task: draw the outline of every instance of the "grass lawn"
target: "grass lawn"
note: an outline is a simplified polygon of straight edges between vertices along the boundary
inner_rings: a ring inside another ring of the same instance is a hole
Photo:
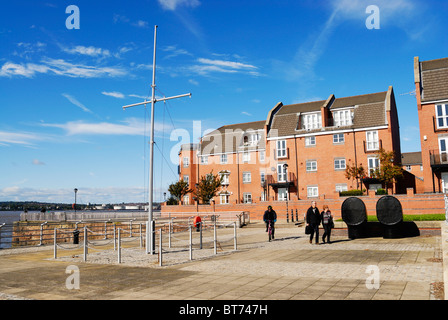
[[[423,215],[403,215],[403,221],[442,221],[446,219],[445,214],[427,214]],[[377,216],[375,215],[369,215],[368,217],[368,221],[371,222],[378,222]]]

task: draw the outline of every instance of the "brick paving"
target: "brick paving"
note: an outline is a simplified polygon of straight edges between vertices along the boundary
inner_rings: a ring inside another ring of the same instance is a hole
[[[238,251],[232,251],[233,243],[223,244],[224,253],[183,263],[159,267],[153,261],[145,267],[132,265],[124,260],[122,264],[99,264],[89,257],[90,262],[86,263],[74,258],[54,260],[51,246],[29,253],[5,254],[0,255],[0,299],[28,299],[51,300],[79,299],[90,300],[139,300],[184,300],[263,300],[320,300],[325,299],[344,300],[428,300],[441,299],[434,288],[443,281],[442,253],[440,233],[401,239],[390,239],[376,238],[349,240],[343,230],[336,230],[332,244],[310,245],[302,228],[285,226],[277,228],[275,241],[269,242],[261,224],[256,223],[250,227],[238,230]],[[80,271],[80,289],[70,290],[66,289],[66,268],[70,265],[76,265]],[[376,266],[379,271],[379,287],[370,289],[365,285],[370,273],[366,272],[370,266]]]

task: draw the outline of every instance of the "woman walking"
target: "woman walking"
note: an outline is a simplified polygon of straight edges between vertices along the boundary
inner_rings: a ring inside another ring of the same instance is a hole
[[[322,239],[323,243],[325,243],[325,238],[327,238],[327,242],[330,243],[331,230],[334,226],[333,218],[330,210],[329,209],[328,205],[323,205],[323,210],[321,214],[321,219],[324,231],[324,233]]]

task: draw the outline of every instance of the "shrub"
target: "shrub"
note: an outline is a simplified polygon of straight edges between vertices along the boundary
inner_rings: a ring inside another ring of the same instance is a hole
[[[361,196],[363,195],[363,191],[362,190],[354,189],[355,190],[346,191],[342,191],[340,192],[340,196]]]

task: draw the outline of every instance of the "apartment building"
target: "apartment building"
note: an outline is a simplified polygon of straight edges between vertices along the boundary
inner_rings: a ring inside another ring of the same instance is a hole
[[[414,74],[419,122],[424,185],[424,192],[448,192],[448,58],[424,61],[420,61],[418,57],[414,57]]]
[[[395,151],[395,161],[400,163],[401,155],[398,119],[393,89],[389,87],[387,91],[357,96],[338,98],[332,94],[325,100],[288,105],[284,105],[280,102],[269,111],[266,120],[261,121],[224,126],[204,136],[199,145],[184,145],[179,152],[180,162],[179,171],[181,179],[188,180],[193,189],[198,177],[213,172],[224,176],[221,189],[215,200],[215,204],[241,203],[276,200],[281,201],[318,198],[323,196],[330,198],[340,191],[365,188],[381,188],[380,182],[367,176],[361,181],[349,180],[344,176],[347,165],[363,166],[369,172],[379,166],[378,151],[382,148]]]

